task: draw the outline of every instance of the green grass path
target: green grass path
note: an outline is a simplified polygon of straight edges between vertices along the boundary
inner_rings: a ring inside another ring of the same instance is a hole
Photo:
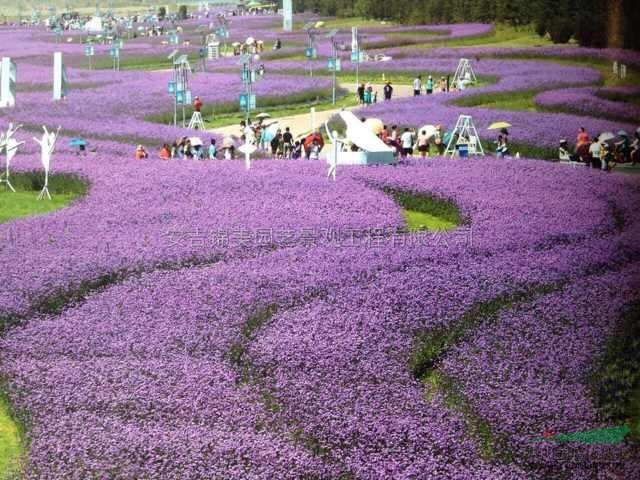
[[[5,191],[3,187],[0,191],[0,224],[16,218],[21,218],[34,215],[39,215],[47,213],[63,208],[76,198],[76,195],[69,193],[64,193],[60,194],[52,193],[52,200],[37,200],[38,192],[34,191],[23,191],[19,190],[16,192]]]
[[[9,406],[5,398],[0,395],[0,480],[12,478],[20,471],[22,460],[25,454],[25,449],[19,428],[16,423],[12,420]]]

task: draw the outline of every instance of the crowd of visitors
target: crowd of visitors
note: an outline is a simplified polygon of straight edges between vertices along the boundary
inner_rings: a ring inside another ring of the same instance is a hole
[[[560,161],[585,164],[584,165],[606,171],[611,171],[615,165],[629,163],[634,164],[640,162],[640,127],[634,132],[633,141],[629,139],[628,133],[623,130],[618,131],[617,134],[606,132],[594,137],[590,138],[584,127],[580,127],[576,139],[575,147],[571,148],[566,139],[561,139],[559,144],[558,157]]]
[[[158,158],[165,161],[177,159],[206,160],[204,159],[215,160],[218,156],[218,151],[215,138],[211,138],[209,146],[205,148],[201,140],[197,137],[190,138],[185,136],[178,139],[171,144],[165,143],[161,148],[158,154]],[[138,145],[133,156],[137,160],[149,159],[149,154],[142,145]],[[233,154],[225,156],[223,151],[223,158],[232,158]]]
[[[414,96],[420,96],[423,92],[428,95],[434,93],[447,92],[458,89],[464,89],[465,85],[465,82],[459,82],[459,85],[450,85],[450,76],[442,76],[439,80],[434,80],[430,74],[424,83],[420,74],[412,82]]]

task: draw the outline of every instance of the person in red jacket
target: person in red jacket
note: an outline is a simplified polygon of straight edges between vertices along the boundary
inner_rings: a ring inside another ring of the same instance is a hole
[[[195,112],[200,112],[203,105],[203,102],[200,100],[199,96],[196,96],[193,103],[193,108]]]
[[[580,127],[579,130],[576,141],[576,151],[580,146],[585,145],[589,145],[590,141],[589,136],[586,131],[584,127]]]
[[[171,152],[169,146],[165,143],[160,151],[159,156],[160,160],[170,160],[171,158]]]

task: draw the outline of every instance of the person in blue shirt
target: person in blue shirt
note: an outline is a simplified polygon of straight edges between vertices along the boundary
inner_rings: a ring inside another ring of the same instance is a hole
[[[216,140],[213,138],[211,138],[211,142],[208,148],[208,156],[209,160],[215,160],[216,158],[217,151],[216,144]]]
[[[430,75],[427,80],[425,88],[427,94],[431,94],[433,93],[434,83],[432,76]]]

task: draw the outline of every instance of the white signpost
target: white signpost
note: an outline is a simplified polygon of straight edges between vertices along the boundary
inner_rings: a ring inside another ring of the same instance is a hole
[[[0,108],[12,107],[15,106],[16,74],[17,72],[15,63],[8,57],[3,57],[0,63]]]
[[[51,201],[51,196],[48,189],[48,179],[50,168],[51,156],[55,148],[55,144],[61,127],[59,126],[56,132],[48,132],[46,126],[43,126],[44,133],[41,140],[34,137],[32,138],[41,146],[41,160],[45,173],[45,179],[43,188],[38,197],[38,201],[46,197]]]
[[[15,190],[10,181],[10,168],[11,162],[17,152],[19,146],[26,142],[19,142],[13,138],[13,134],[23,126],[21,125],[14,128],[12,123],[10,123],[6,134],[0,134],[0,152],[4,149],[6,153],[5,173],[0,174],[0,184],[5,183],[8,189],[15,193]]]
[[[57,101],[67,96],[68,88],[66,69],[63,63],[62,56],[62,52],[54,52],[54,62],[53,85],[53,100]]]
[[[210,60],[218,59],[220,56],[220,42],[212,42],[207,45],[207,58]]]
[[[283,0],[283,30],[286,32],[291,32],[293,28],[293,13],[292,0]]]

